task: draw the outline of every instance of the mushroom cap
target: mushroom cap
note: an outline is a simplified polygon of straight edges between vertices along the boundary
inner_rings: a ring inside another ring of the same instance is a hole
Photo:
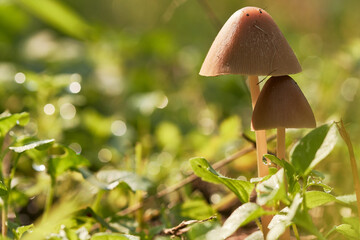
[[[277,77],[271,77],[266,83],[261,91],[254,109],[252,119],[252,125],[255,130],[259,130],[283,127],[286,128],[312,128],[316,127],[315,117],[308,102],[296,82],[290,76],[279,76]]]
[[[294,74],[302,71],[301,67],[292,49],[271,16],[265,11],[256,7],[245,7],[235,12],[224,25],[215,39],[204,61],[200,71],[200,75],[207,76],[214,76],[228,74],[259,75],[267,75],[276,76]]]

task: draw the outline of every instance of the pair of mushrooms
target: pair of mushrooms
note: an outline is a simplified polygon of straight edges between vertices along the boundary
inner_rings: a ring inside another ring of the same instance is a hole
[[[298,73],[302,71],[301,67],[293,51],[278,27],[269,14],[265,11],[259,8],[253,7],[246,7],[239,10],[232,15],[221,29],[214,41],[205,59],[200,71],[200,75],[207,76],[215,76],[229,74],[239,74],[248,76],[249,85],[253,107],[252,126],[255,131],[257,146],[258,176],[262,177],[268,174],[268,168],[262,161],[263,155],[267,153],[267,146],[265,129],[277,128],[277,157],[281,159],[285,159],[285,128],[312,128],[316,126],[315,118],[308,102],[295,81],[287,75]],[[267,76],[273,76],[266,82],[260,94],[260,89],[258,79],[258,75]]]

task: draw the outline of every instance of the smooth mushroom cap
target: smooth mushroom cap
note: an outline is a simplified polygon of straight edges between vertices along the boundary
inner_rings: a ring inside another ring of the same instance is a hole
[[[274,76],[294,74],[302,71],[301,67],[293,51],[278,27],[269,14],[265,11],[256,7],[246,7],[239,10],[232,15],[221,29],[214,41],[204,61],[199,75],[208,76],[214,76],[226,74],[261,75],[270,75]]]
[[[264,86],[259,96],[253,112],[252,121],[253,129],[258,130],[269,129],[282,127],[287,128],[312,128],[316,127],[315,117],[308,102],[296,82],[290,76],[281,76],[279,77],[271,77]]]

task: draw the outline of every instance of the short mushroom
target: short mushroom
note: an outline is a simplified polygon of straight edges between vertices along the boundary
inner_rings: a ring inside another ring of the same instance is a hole
[[[316,127],[315,117],[309,104],[301,90],[295,81],[289,76],[279,76],[277,77],[271,77],[265,84],[258,98],[258,100],[254,109],[252,119],[252,123],[255,130],[263,130],[277,128],[277,158],[285,160],[285,128],[312,128]]]
[[[258,83],[258,75],[269,75],[276,76],[281,75],[294,74],[302,71],[301,67],[294,53],[285,38],[276,24],[268,13],[262,9],[255,7],[246,7],[239,10],[232,15],[224,25],[216,37],[204,61],[200,71],[200,75],[207,76],[214,76],[228,74],[237,74],[248,75],[250,92],[251,94],[253,109],[257,100],[260,90]],[[265,131],[256,131],[258,174],[261,177],[268,174],[268,167],[262,163],[263,155],[267,153],[266,138]]]

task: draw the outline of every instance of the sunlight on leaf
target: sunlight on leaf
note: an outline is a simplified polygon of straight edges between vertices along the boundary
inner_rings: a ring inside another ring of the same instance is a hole
[[[8,113],[4,112],[6,113],[1,114],[0,119],[0,136],[5,136],[7,132],[17,125],[24,126],[29,122],[29,114],[24,112],[23,113],[13,114],[12,115]]]
[[[304,137],[295,145],[291,151],[290,156],[291,162],[294,166],[298,173],[306,175],[322,160],[331,152],[337,142],[337,138],[336,129],[335,125],[323,125],[313,130]]]
[[[191,166],[195,174],[200,177],[205,181],[225,185],[230,190],[236,194],[240,201],[244,203],[249,201],[250,195],[255,185],[246,181],[235,179],[225,177],[216,172],[204,158],[191,158],[190,161]]]
[[[224,223],[222,227],[214,230],[209,233],[208,235],[208,239],[215,240],[221,239],[225,239],[234,233],[239,227],[243,226],[265,214],[270,214],[270,213],[266,211],[261,207],[258,205],[254,203],[245,203],[234,211],[228,218]]]
[[[288,207],[287,207],[280,212],[286,213],[286,215],[275,215],[268,227],[270,230],[267,236],[267,240],[275,240],[279,238],[285,231],[285,229],[291,225],[292,221],[296,214],[297,210],[302,202],[302,197],[301,199],[300,194],[297,194],[294,199],[289,209]]]
[[[117,187],[121,183],[125,183],[133,191],[141,190],[146,191],[150,190],[153,185],[151,181],[145,178],[141,177],[134,173],[126,171],[114,170],[101,170],[95,175],[91,172],[85,168],[79,168],[78,170],[87,181],[94,185],[103,190],[111,190]]]
[[[13,152],[21,153],[31,149],[44,150],[51,146],[51,145],[54,141],[54,139],[50,139],[46,140],[43,140],[30,143],[23,146],[11,147],[9,147],[9,149],[15,151]]]
[[[282,201],[286,200],[286,195],[284,183],[284,170],[282,167],[276,174],[272,176],[267,180],[258,184],[256,187],[257,193],[258,191],[257,203],[262,206],[263,205],[274,205],[277,201],[282,200]]]
[[[264,240],[264,237],[262,231],[258,230],[260,231],[257,231],[251,234],[244,239],[245,240]]]
[[[353,203],[357,201],[355,192],[354,194],[340,196],[336,197],[337,200],[342,203],[348,204]]]

